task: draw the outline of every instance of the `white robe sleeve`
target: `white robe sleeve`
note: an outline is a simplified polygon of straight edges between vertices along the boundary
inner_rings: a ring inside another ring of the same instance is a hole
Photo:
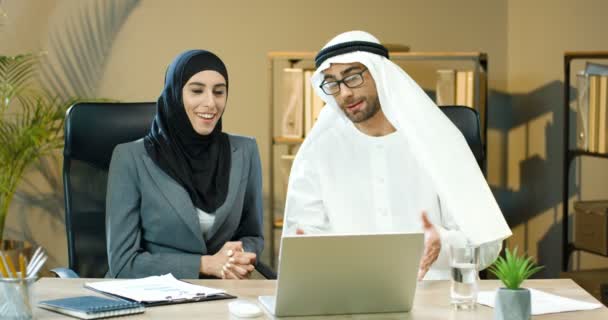
[[[447,206],[440,200],[440,214],[439,221],[432,221],[439,232],[441,243],[441,250],[439,256],[425,277],[426,280],[435,279],[449,279],[449,249],[451,245],[462,246],[469,242],[464,233],[457,226],[452,216],[447,209]],[[480,247],[479,270],[482,270],[490,266],[498,256],[502,248],[502,240],[483,243]]]
[[[284,220],[283,235],[295,235],[297,229],[301,229],[305,234],[321,234],[331,232],[329,220],[323,201],[319,172],[315,165],[314,159],[302,156],[292,168],[290,175],[287,194]]]

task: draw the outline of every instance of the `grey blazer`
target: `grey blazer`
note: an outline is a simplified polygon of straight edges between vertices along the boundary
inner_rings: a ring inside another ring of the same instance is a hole
[[[254,252],[259,256],[263,248],[262,218],[263,214],[261,166],[257,144],[253,138],[229,135],[232,152],[228,194],[224,204],[216,210],[214,223],[204,241],[196,210],[186,190],[156,165],[146,152],[143,139],[119,145],[114,150],[109,171],[106,204],[106,229],[108,262],[109,268],[107,277],[134,278],[171,273],[178,278],[198,278],[201,256],[217,253],[226,241],[242,241],[245,251]]]

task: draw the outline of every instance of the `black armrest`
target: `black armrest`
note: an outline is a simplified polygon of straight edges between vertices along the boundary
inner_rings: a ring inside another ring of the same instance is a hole
[[[271,280],[276,280],[277,278],[277,273],[273,270],[267,265],[260,261],[258,261],[255,267],[258,272],[263,275],[266,279]]]
[[[56,268],[49,270],[53,273],[58,277],[61,278],[79,278],[78,274],[76,273],[72,270],[68,268],[64,268],[60,267],[61,268]]]

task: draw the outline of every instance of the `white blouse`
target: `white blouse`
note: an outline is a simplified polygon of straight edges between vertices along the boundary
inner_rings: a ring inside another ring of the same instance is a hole
[[[201,231],[205,240],[208,240],[207,236],[212,227],[215,220],[215,215],[209,214],[202,210],[198,208],[196,208]]]

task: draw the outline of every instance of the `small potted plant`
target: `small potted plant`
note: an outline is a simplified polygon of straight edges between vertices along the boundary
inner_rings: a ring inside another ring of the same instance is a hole
[[[499,288],[496,295],[494,317],[495,320],[526,320],[531,318],[531,295],[528,289],[519,287],[523,281],[539,271],[544,267],[536,266],[531,257],[517,256],[517,247],[511,252],[507,247],[505,257],[500,256],[488,270],[501,280],[505,287]]]

